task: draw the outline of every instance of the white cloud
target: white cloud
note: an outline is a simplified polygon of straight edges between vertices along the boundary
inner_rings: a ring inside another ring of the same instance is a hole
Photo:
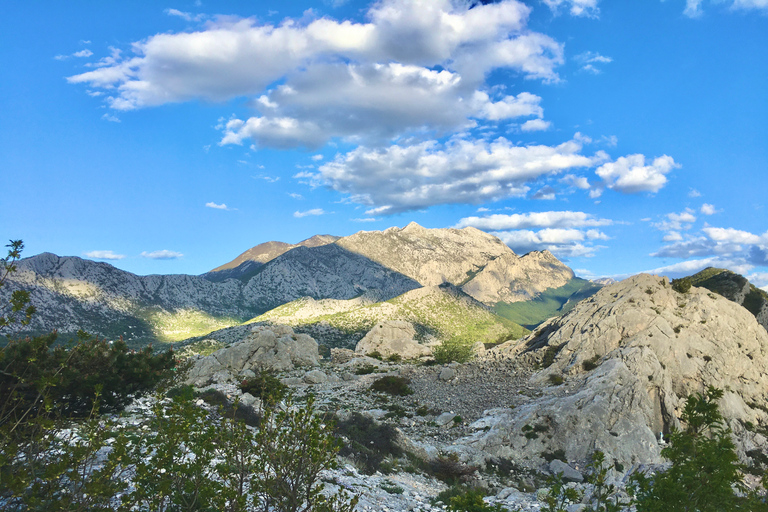
[[[665,155],[654,159],[650,165],[645,165],[645,156],[640,153],[619,158],[614,162],[605,163],[596,170],[596,174],[601,177],[609,188],[625,193],[652,192],[658,192],[667,182],[666,174],[673,169],[681,167],[672,157]]]
[[[600,0],[542,0],[553,12],[558,13],[561,7],[568,7],[570,14],[574,16],[591,17],[595,18],[599,16],[599,9],[597,5]]]
[[[221,144],[239,143],[252,138],[258,147],[317,147],[334,137],[365,137],[390,139],[408,131],[432,130],[441,133],[464,129],[479,121],[492,121],[528,116],[542,117],[540,98],[530,93],[491,97],[486,91],[485,78],[492,69],[510,69],[525,77],[554,82],[560,79],[554,69],[564,62],[562,45],[546,35],[531,31],[526,26],[530,8],[520,1],[511,0],[468,8],[470,3],[447,0],[381,0],[368,9],[367,24],[323,18],[286,19],[279,25],[263,24],[254,19],[218,18],[199,31],[158,34],[133,44],[132,55],[124,58],[117,51],[94,66],[93,70],[67,78],[72,83],[82,83],[111,92],[106,101],[114,109],[125,110],[196,99],[220,101],[243,96],[259,98],[251,104],[260,114],[247,119],[229,121],[225,127]],[[168,9],[168,14],[188,18],[189,13]]]
[[[686,0],[686,6],[684,12],[685,15],[691,17],[699,17],[702,13],[702,12],[700,7],[704,0]]]
[[[183,254],[175,251],[165,250],[157,250],[159,251],[147,252],[145,251],[141,253],[141,257],[152,259],[162,259],[164,260],[169,259],[177,259],[183,257]]]
[[[107,113],[106,113],[100,118],[103,120],[116,123],[120,123],[121,121],[119,118],[111,114]]]
[[[599,227],[613,224],[613,220],[597,218],[590,214],[584,212],[564,211],[548,211],[509,215],[497,214],[484,217],[468,217],[460,220],[455,227],[462,228],[470,226],[484,230],[504,231],[531,228],[555,228],[562,229],[566,228]]]
[[[189,22],[194,22],[200,21],[206,18],[205,14],[200,14],[194,15],[188,12],[184,12],[173,8],[169,8],[164,11],[167,15],[181,18]]]
[[[688,197],[693,198],[701,197],[701,193],[696,189],[691,188],[688,193]]]
[[[682,241],[683,239],[682,235],[679,232],[675,231],[670,231],[661,239],[665,242],[671,242]]]
[[[579,189],[586,190],[590,189],[590,185],[586,177],[580,177],[572,174],[564,175],[560,181],[565,184]]]
[[[732,10],[763,10],[768,12],[768,0],[715,0],[711,3],[729,3]],[[692,18],[697,18],[703,16],[703,11],[702,6],[705,0],[686,0],[686,6],[684,10],[685,15]]]
[[[576,257],[591,257],[598,248],[582,244],[586,237],[585,233],[576,229],[553,229],[547,228],[536,232],[529,230],[503,231],[490,232],[499,238],[515,252],[521,254],[533,251],[539,251],[548,250],[559,258]]]
[[[726,268],[740,274],[745,274],[754,267],[741,261],[726,258],[712,257],[710,258],[689,260],[644,271],[644,272],[653,274],[666,275],[670,277],[675,278],[691,275],[709,267]]]
[[[672,213],[666,214],[666,220],[661,221],[653,224],[655,228],[661,231],[682,231],[691,229],[692,225],[697,219],[692,209],[688,208],[681,213]]]
[[[746,10],[753,9],[759,9],[768,10],[768,0],[734,0],[732,7],[735,9],[742,9]]]
[[[701,206],[700,210],[702,214],[707,215],[713,215],[717,213],[718,213],[714,205],[706,203],[705,203]]]
[[[525,132],[539,131],[543,131],[549,129],[551,125],[551,122],[540,119],[533,119],[527,121],[521,125],[520,129]]]
[[[317,208],[315,209],[311,209],[307,211],[302,212],[298,211],[294,212],[293,216],[296,218],[302,218],[308,216],[318,216],[326,214],[326,213],[323,209]]]
[[[214,202],[209,202],[205,204],[206,207],[216,209],[224,210],[229,211],[230,209],[226,204],[222,203],[223,204],[218,204]]]
[[[319,161],[323,160],[324,156],[321,154],[316,154],[311,157],[311,159],[314,161]]]
[[[97,250],[93,251],[85,252],[84,256],[88,258],[106,260],[120,260],[125,258],[125,255],[117,254],[110,250]]]
[[[303,200],[304,198],[301,194],[297,193],[288,193],[289,196],[294,199],[299,200]]]
[[[480,207],[475,210],[479,213],[487,212],[491,210],[490,209],[485,207]]]
[[[736,244],[759,244],[767,237],[765,236],[761,237],[745,231],[729,228],[706,227],[701,230],[712,240],[718,242],[722,242]]]
[[[312,178],[325,183],[340,192],[348,194],[353,202],[379,208],[376,214],[389,214],[422,208],[438,204],[462,203],[475,204],[493,201],[509,197],[523,197],[531,188],[527,185],[543,177],[578,168],[595,166],[606,158],[601,152],[591,157],[580,154],[583,145],[575,139],[556,146],[515,146],[503,137],[492,141],[454,139],[444,145],[431,141],[409,146],[395,145],[378,149],[358,148],[323,165]]]
[[[73,57],[81,58],[85,58],[89,57],[93,55],[92,51],[88,49],[84,49],[84,50],[79,51],[72,54]]]
[[[372,217],[367,217],[369,218],[356,218],[350,219],[351,221],[356,222],[374,222],[380,220]]]
[[[556,200],[556,191],[553,187],[549,186],[545,186],[537,191],[531,198],[538,200]]]
[[[575,60],[582,65],[581,70],[595,74],[599,74],[602,72],[598,66],[601,64],[606,64],[611,63],[613,59],[595,52],[588,51],[575,56]]]

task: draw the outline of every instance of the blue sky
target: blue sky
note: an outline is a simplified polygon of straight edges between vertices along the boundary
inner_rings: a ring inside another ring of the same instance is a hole
[[[5,2],[0,20],[0,60],[6,71],[0,85],[0,234],[6,239],[25,239],[27,256],[44,251],[99,259],[135,273],[201,273],[230,260],[253,245],[273,239],[294,243],[316,234],[344,235],[416,222],[430,228],[474,226],[498,235],[518,253],[547,248],[585,277],[622,276],[650,270],[678,277],[715,264],[745,274],[760,286],[768,285],[768,227],[765,222],[768,185],[768,2],[764,0],[650,0],[639,2],[552,0],[472,2],[468,0],[280,1],[255,2]]]

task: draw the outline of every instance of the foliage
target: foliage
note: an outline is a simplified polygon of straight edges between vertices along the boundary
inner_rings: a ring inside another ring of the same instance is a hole
[[[599,451],[595,451],[587,468],[586,482],[592,484],[594,488],[589,505],[585,508],[585,512],[620,512],[626,508],[629,504],[621,501],[617,495],[617,488],[612,484],[608,484],[607,480],[608,472],[610,466],[606,464],[604,452]]]
[[[446,454],[441,454],[428,462],[428,471],[437,478],[450,485],[454,485],[468,481],[478,468],[461,462],[455,453],[450,453]]]
[[[9,327],[18,321],[21,325],[29,325],[32,316],[36,311],[34,306],[30,305],[30,296],[28,291],[22,290],[15,290],[11,295],[8,304],[0,304],[0,330]],[[19,240],[11,240],[7,247],[9,248],[7,257],[0,260],[0,288],[4,285],[11,273],[15,272],[17,269],[15,264],[18,260],[24,247],[23,241]]]
[[[445,341],[433,349],[433,357],[438,364],[447,364],[453,362],[465,363],[472,359],[474,355],[473,346],[471,343],[457,339],[451,339]]]
[[[583,370],[588,371],[594,370],[594,369],[598,367],[600,359],[600,355],[596,355],[591,358],[582,362],[582,366]]]
[[[345,441],[339,453],[344,456],[352,456],[356,462],[360,464],[366,473],[372,474],[381,469],[381,465],[385,458],[392,456],[399,456],[404,453],[397,442],[398,436],[396,428],[388,423],[378,423],[371,418],[355,412],[348,419],[338,422],[336,426],[337,434],[344,437]]]
[[[545,350],[542,356],[541,368],[547,368],[551,366],[554,362],[557,355],[565,345],[565,343],[558,345],[549,345]]]
[[[403,377],[388,375],[375,380],[370,387],[371,390],[390,394],[396,396],[405,396],[413,394],[415,392],[408,386],[409,380]]]
[[[374,373],[378,371],[378,367],[370,364],[365,364],[356,368],[355,372],[353,372],[357,375],[365,375]]]
[[[681,419],[686,425],[686,429],[673,432],[669,439],[669,446],[662,450],[662,455],[671,461],[672,465],[667,471],[658,473],[649,477],[641,473],[633,474],[632,487],[638,512],[658,512],[672,510],[704,512],[748,510],[768,510],[768,506],[753,493],[746,493],[742,475],[743,467],[739,464],[729,427],[727,428],[717,407],[717,401],[723,396],[723,391],[709,386],[704,394],[688,396]]]
[[[561,474],[557,474],[548,478],[548,485],[551,487],[544,498],[545,505],[542,509],[542,512],[566,512],[566,508],[569,503],[575,503],[579,501],[582,496],[580,492],[573,488],[566,487]]]
[[[248,393],[260,399],[266,403],[273,404],[280,402],[286,396],[288,391],[288,387],[275,377],[266,371],[261,371],[257,376],[243,380],[240,384],[240,388],[244,393]]]
[[[112,412],[120,410],[135,397],[153,388],[176,363],[172,350],[155,355],[150,346],[140,351],[130,351],[123,341],[109,342],[91,337],[81,331],[77,342],[69,345],[52,347],[57,337],[56,333],[22,340],[13,340],[3,349],[0,361],[0,398],[0,422],[0,426],[28,411],[44,407],[63,417],[82,417],[88,415],[92,407],[94,394],[99,390],[101,412]]]
[[[448,510],[459,512],[502,512],[506,510],[498,504],[492,506],[485,503],[483,499],[484,494],[480,489],[474,488],[470,488],[461,493],[450,497],[448,505]]]
[[[676,291],[680,293],[684,294],[689,292],[691,287],[691,283],[690,279],[686,278],[677,279],[672,281],[672,288]]]

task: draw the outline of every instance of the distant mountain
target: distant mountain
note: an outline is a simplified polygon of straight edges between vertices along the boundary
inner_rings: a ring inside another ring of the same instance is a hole
[[[698,273],[688,277],[693,286],[703,287],[743,306],[753,314],[761,325],[768,330],[768,293],[752,284],[744,277],[731,271],[712,267],[708,267]]]
[[[265,242],[245,251],[233,260],[202,275],[205,278],[211,281],[218,282],[231,278],[247,280],[254,275],[262,265],[297,247],[317,247],[329,244],[339,239],[339,237],[330,235],[317,235],[295,244],[289,244],[277,241]]]
[[[29,332],[43,332],[55,329],[67,334],[81,329],[110,338],[122,336],[137,345],[153,341],[176,341],[240,323],[303,297],[344,301],[359,298],[375,303],[393,299],[418,288],[451,285],[456,293],[487,309],[547,296],[547,290],[560,290],[558,309],[584,287],[572,285],[573,271],[547,251],[518,256],[496,237],[473,228],[455,229],[426,229],[413,222],[405,227],[359,233],[343,238],[320,234],[294,245],[274,241],[258,245],[229,262],[203,275],[138,276],[115,268],[110,265],[72,257],[61,257],[48,253],[20,260],[17,272],[0,292],[1,299],[17,288],[28,289],[39,312],[33,319]]]

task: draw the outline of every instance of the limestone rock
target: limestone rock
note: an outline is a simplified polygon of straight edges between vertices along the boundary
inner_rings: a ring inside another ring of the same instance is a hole
[[[304,382],[310,384],[320,384],[328,381],[328,376],[323,372],[319,370],[311,370],[306,373],[303,378]]]
[[[365,355],[378,351],[383,357],[398,355],[406,360],[430,355],[431,351],[429,347],[424,346],[415,341],[416,331],[411,323],[400,321],[385,321],[378,324],[356,345],[355,353]]]
[[[567,482],[583,482],[584,478],[580,472],[564,462],[554,458],[549,465],[549,469],[552,474],[561,474],[564,481]]]
[[[291,328],[286,326],[256,326],[248,337],[242,341],[217,351],[210,355],[196,360],[188,375],[187,382],[199,386],[207,384],[217,372],[227,372],[232,375],[238,375],[247,370],[274,370],[278,371],[292,369],[296,366],[318,366],[318,347],[315,340],[304,334],[295,334]]]
[[[444,381],[448,381],[454,378],[455,378],[456,374],[455,370],[450,367],[446,367],[441,370],[439,375],[439,379]]]
[[[593,297],[581,302],[567,315],[544,324],[528,337],[503,344],[491,351],[496,355],[543,356],[544,352],[556,353],[551,366],[533,374],[529,384],[544,390],[541,395],[511,412],[491,411],[490,430],[477,433],[459,442],[485,453],[508,457],[535,458],[545,450],[563,449],[569,460],[586,460],[595,448],[624,465],[661,462],[658,435],[680,427],[679,417],[686,397],[711,385],[727,391],[719,406],[726,420],[738,434],[736,440],[742,452],[748,443],[756,444],[761,441],[741,426],[746,422],[761,424],[768,422],[768,414],[751,404],[764,404],[768,398],[768,334],[747,310],[704,289],[693,287],[686,295],[674,291],[665,277],[639,275],[604,288]],[[547,430],[546,438],[523,435],[525,425]],[[548,382],[553,375],[564,377],[564,385],[551,386]]]

